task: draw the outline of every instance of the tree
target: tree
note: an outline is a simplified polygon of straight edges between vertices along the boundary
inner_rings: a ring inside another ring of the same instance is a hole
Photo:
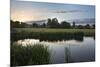
[[[28,26],[28,24],[21,22],[20,23],[20,28],[26,28],[24,27]]]
[[[95,24],[94,25],[93,23],[92,28],[95,29]]]
[[[11,23],[11,27],[14,28],[20,28],[21,26],[20,27],[20,22],[19,21],[15,21],[11,20],[10,23]]]
[[[54,28],[59,28],[59,24],[57,18],[53,18],[51,23],[51,27]]]
[[[82,25],[78,25],[77,28],[79,29],[83,29],[84,27]]]
[[[40,26],[43,28],[47,27],[46,26],[46,24],[44,23]]]
[[[12,28],[24,28],[26,25],[27,24],[22,22],[10,20],[11,29]]]
[[[10,25],[12,29],[14,26],[14,21],[12,20],[10,20]]]
[[[38,24],[34,23],[31,25],[34,27],[38,27]]]
[[[71,27],[75,28],[75,22],[73,22],[73,26]]]
[[[51,22],[53,21],[49,18],[47,22],[47,27],[50,28],[51,26]]]
[[[59,28],[59,24],[57,18],[53,18],[52,21],[49,17],[47,24],[47,27],[50,28]]]
[[[86,24],[85,27],[86,29],[90,29],[91,28],[89,24]]]
[[[71,27],[70,23],[66,22],[67,21],[62,21],[61,24],[61,28],[71,28]]]

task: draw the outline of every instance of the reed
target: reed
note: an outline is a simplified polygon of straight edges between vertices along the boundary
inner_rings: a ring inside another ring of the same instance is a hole
[[[16,43],[15,43],[11,45],[11,66],[19,66],[32,65],[46,64],[49,64],[50,62],[50,53],[47,46],[45,46],[41,44],[36,44],[29,46],[30,45],[24,46],[20,45]]]
[[[70,48],[66,47],[65,50],[65,62],[68,63],[72,63],[73,61],[71,57],[71,55]]]
[[[49,29],[41,28],[43,29],[37,28],[13,28],[15,29],[11,30],[11,40],[15,40],[24,39],[30,38],[44,40],[52,40],[50,41],[57,40],[68,40],[73,39],[82,41],[84,36],[95,36],[95,30],[93,29]]]

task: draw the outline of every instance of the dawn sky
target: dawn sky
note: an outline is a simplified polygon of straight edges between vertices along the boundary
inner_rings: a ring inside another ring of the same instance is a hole
[[[31,21],[42,20],[50,18],[56,18],[54,17],[58,18],[59,21],[62,21],[67,20],[65,21],[79,19],[91,18],[95,18],[95,6],[86,5],[82,6],[84,5],[65,4],[49,3],[33,2],[23,1],[19,1],[11,0],[11,19],[15,21]]]

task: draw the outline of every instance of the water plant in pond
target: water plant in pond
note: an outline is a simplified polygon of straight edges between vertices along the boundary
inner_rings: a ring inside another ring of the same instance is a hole
[[[71,63],[72,62],[71,53],[69,49],[71,48],[65,47],[65,62],[67,63]]]
[[[25,46],[17,44],[18,43],[13,43],[11,46],[11,66],[17,66],[30,65],[34,65],[45,64],[49,64],[50,62],[50,53],[47,46],[46,46],[39,44],[29,45]]]

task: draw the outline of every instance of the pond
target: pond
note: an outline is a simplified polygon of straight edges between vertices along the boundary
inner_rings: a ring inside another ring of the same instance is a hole
[[[83,41],[79,41],[74,39],[70,40],[55,41],[41,41],[38,39],[29,39],[19,40],[16,42],[25,46],[26,45],[31,45],[29,44],[33,45],[37,43],[38,43],[48,46],[48,48],[50,51],[51,57],[50,58],[50,62],[53,64],[63,63],[70,62],[68,63],[75,62],[82,62],[95,61],[95,41],[93,37],[83,37]]]

